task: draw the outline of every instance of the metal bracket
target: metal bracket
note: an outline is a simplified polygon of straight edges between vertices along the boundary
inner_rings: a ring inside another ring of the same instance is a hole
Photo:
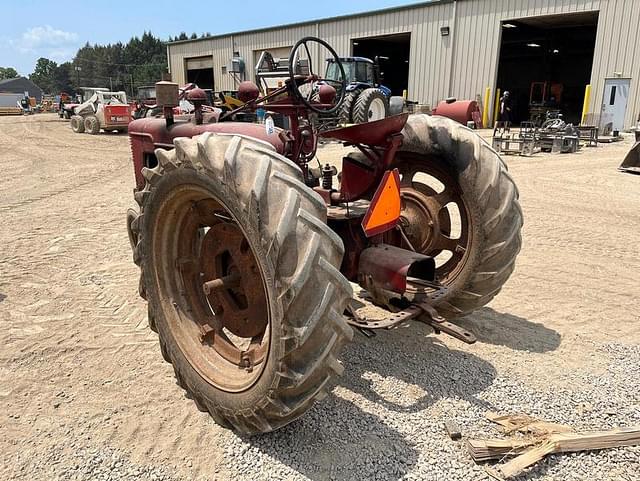
[[[370,320],[358,314],[355,310],[359,307],[357,304],[364,305],[358,301],[353,300],[348,305],[347,309],[352,316],[346,320],[349,324],[361,330],[391,329],[401,324],[414,319],[424,323],[433,328],[436,334],[445,333],[468,344],[474,344],[478,339],[470,332],[448,321],[438,314],[437,310],[431,305],[424,303],[413,304],[404,309],[392,314],[386,318],[378,320]]]

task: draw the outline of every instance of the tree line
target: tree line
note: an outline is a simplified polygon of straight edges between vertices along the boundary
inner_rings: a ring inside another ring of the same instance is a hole
[[[34,70],[28,77],[48,94],[71,93],[77,92],[79,87],[104,87],[114,90],[123,90],[134,97],[139,86],[153,84],[160,80],[167,67],[166,42],[156,37],[150,32],[144,32],[141,37],[134,36],[126,43],[119,42],[105,45],[87,43],[77,51],[72,61],[61,63],[42,57],[37,60]],[[18,77],[18,73],[13,67],[0,67],[0,79]],[[167,41],[185,40],[199,38],[197,34],[188,35],[183,32],[174,37],[169,37]],[[209,32],[200,37],[211,36]]]

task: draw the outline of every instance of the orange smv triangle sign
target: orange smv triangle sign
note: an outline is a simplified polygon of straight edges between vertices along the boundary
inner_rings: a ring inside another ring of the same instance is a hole
[[[391,171],[386,171],[375,193],[368,209],[362,221],[362,227],[366,236],[370,237],[384,232],[395,227],[400,216],[401,207],[399,170],[395,169]]]

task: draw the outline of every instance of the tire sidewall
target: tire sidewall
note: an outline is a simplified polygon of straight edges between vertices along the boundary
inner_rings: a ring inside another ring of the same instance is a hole
[[[142,232],[147,234],[141,241],[144,268],[143,275],[150,306],[160,306],[163,301],[156,278],[157,274],[154,260],[150,257],[154,251],[153,236],[149,234],[154,232],[158,222],[163,222],[158,218],[164,202],[171,191],[188,183],[204,189],[216,198],[224,201],[224,205],[240,224],[263,274],[270,312],[270,344],[268,356],[259,378],[248,388],[242,392],[232,393],[219,389],[211,384],[194,369],[183,353],[177,342],[161,309],[152,313],[157,327],[161,342],[170,353],[178,379],[187,385],[191,393],[202,393],[198,401],[211,405],[213,398],[217,403],[213,409],[217,411],[237,411],[243,409],[249,410],[264,403],[270,392],[277,384],[277,377],[279,361],[284,355],[284,346],[281,340],[284,336],[283,327],[284,312],[275,288],[275,278],[276,268],[260,242],[260,224],[245,214],[236,197],[221,183],[205,174],[193,169],[182,167],[170,172],[165,172],[145,202]]]

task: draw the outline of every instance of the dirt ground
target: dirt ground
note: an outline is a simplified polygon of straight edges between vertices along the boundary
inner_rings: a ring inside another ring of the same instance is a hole
[[[147,328],[146,307],[137,294],[138,270],[132,261],[125,225],[125,211],[132,203],[133,176],[127,135],[107,134],[95,136],[74,134],[66,123],[52,114],[0,118],[0,479],[65,479],[75,451],[107,448],[122,452],[134,466],[164,466],[173,475],[187,479],[239,479],[224,451],[236,435],[219,427],[198,410],[175,383],[171,366],[162,361],[156,336]],[[616,171],[631,142],[627,140],[569,155],[539,154],[533,157],[506,157],[509,168],[519,187],[525,219],[522,251],[514,274],[500,295],[487,307],[460,322],[480,339],[473,347],[439,336],[437,345],[476,358],[493,379],[516,379],[532,389],[547,392],[573,385],[579,390],[582,377],[605,373],[610,359],[599,346],[611,344],[636,346],[640,340],[640,177]],[[370,352],[369,357],[386,356],[388,373],[402,372],[405,356],[388,357],[388,349],[404,348],[413,355],[425,344],[426,328],[415,329],[412,335],[384,333],[371,340],[356,335],[356,343]],[[385,369],[374,376],[362,364],[350,374],[348,351],[343,358],[347,373],[337,388],[340,394],[354,389],[362,378],[384,383]],[[286,433],[294,450],[310,435],[308,431],[297,432],[295,425]],[[311,479],[330,479],[291,464],[290,468]],[[638,376],[629,387],[630,401],[637,404]],[[326,449],[328,463],[341,463],[341,453]],[[369,413],[354,396],[350,402]],[[317,444],[314,455],[323,455]],[[452,443],[442,435],[442,443]]]

